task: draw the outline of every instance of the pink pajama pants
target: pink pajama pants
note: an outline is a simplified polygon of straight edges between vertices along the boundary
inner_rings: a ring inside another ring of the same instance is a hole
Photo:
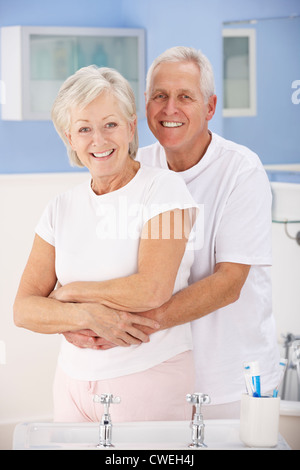
[[[194,392],[194,381],[195,377],[192,351],[186,351],[150,369],[137,373],[111,379],[96,381],[82,381],[69,378],[58,366],[54,383],[54,422],[99,422],[103,413],[103,405],[93,402],[93,395],[107,393],[121,397],[121,403],[111,405],[110,412],[113,422],[121,422],[159,420],[190,420],[192,415],[192,406],[186,402],[186,394]]]

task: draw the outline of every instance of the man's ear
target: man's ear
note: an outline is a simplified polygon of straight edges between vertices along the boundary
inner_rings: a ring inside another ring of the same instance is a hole
[[[207,112],[206,119],[207,121],[211,120],[214,115],[216,110],[217,100],[217,96],[215,95],[211,95],[208,100],[207,108]]]
[[[144,92],[145,102],[145,106],[147,106],[147,94],[148,93]]]

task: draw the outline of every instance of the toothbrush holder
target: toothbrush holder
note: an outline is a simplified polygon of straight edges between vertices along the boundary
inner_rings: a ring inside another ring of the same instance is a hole
[[[240,425],[240,439],[247,447],[262,447],[267,448],[276,446],[278,442],[280,406],[280,397],[273,397],[269,396],[259,397],[253,397],[247,394],[243,394],[241,398]]]

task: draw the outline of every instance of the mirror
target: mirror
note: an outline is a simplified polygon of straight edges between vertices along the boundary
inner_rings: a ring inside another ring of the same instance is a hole
[[[258,154],[264,165],[281,164],[291,164],[300,162],[300,147],[299,143],[300,127],[300,16],[284,18],[276,18],[229,22],[223,23],[223,134],[225,138],[247,146]]]

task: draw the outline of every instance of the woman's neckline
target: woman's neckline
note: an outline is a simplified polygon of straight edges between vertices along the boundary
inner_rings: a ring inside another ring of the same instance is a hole
[[[90,193],[91,193],[94,198],[101,198],[108,197],[113,194],[117,194],[125,190],[135,182],[135,181],[138,177],[141,171],[141,165],[138,161],[139,165],[136,172],[133,176],[128,182],[121,186],[111,191],[104,192],[100,194],[98,194],[93,190],[92,185],[92,175],[90,175],[89,186]]]

